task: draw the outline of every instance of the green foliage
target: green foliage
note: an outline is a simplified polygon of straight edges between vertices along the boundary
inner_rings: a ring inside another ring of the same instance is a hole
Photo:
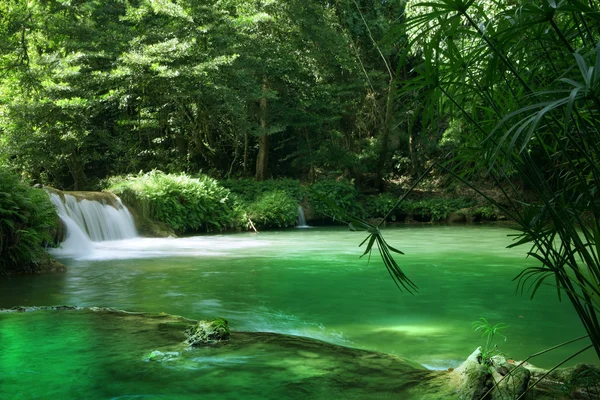
[[[382,193],[376,196],[369,196],[364,200],[365,214],[366,218],[383,218],[394,206],[398,200],[398,198],[392,194],[385,192],[387,193]],[[388,220],[393,222],[398,221],[402,221],[406,216],[406,210],[402,205],[407,203],[405,200],[399,207],[395,208],[389,216]]]
[[[449,199],[441,198],[429,198],[431,199],[426,199],[407,203],[405,207],[415,220],[424,222],[437,221],[442,221],[447,219],[450,213],[469,206],[472,202],[470,200],[462,198]]]
[[[381,43],[389,27],[399,24],[405,1],[311,2],[300,0],[258,2],[249,0],[169,1],[101,1],[7,0],[0,3],[0,126],[0,158],[31,180],[64,189],[88,190],[107,177],[157,169],[172,173],[210,171],[212,177],[251,176],[259,150],[269,153],[270,175],[296,177],[313,181],[321,177],[349,176],[365,182],[386,163],[379,163],[382,135],[388,136],[393,149],[405,153],[407,140],[403,140],[392,114],[394,110],[386,64],[391,65],[402,47]],[[383,50],[385,61],[373,45],[374,40]]]
[[[123,201],[142,213],[144,217],[165,223],[178,232],[217,231],[240,226],[242,219],[242,213],[236,202],[230,195],[230,191],[224,188],[215,180],[206,176],[195,178],[182,174],[167,174],[156,170],[149,173],[109,178],[107,190],[120,196]]]
[[[476,208],[474,212],[474,217],[476,221],[486,220],[491,221],[495,221],[498,217],[498,211],[496,207],[489,205],[485,205],[487,206],[481,206]]]
[[[421,123],[440,126],[439,116],[452,121],[453,137],[460,131],[462,139],[449,169],[457,178],[466,182],[470,176],[484,174],[496,183],[503,199],[492,198],[481,191],[477,191],[503,213],[516,221],[521,232],[513,246],[531,246],[529,253],[540,264],[523,270],[516,278],[520,291],[529,290],[533,297],[541,285],[553,281],[558,297],[567,296],[589,335],[596,352],[600,358],[600,308],[597,300],[600,295],[600,204],[597,197],[600,184],[600,149],[598,145],[600,112],[600,24],[598,3],[581,0],[532,2],[528,1],[504,2],[436,0],[412,5],[407,23],[414,50],[423,56],[421,65],[414,69],[418,76],[413,85],[401,86],[407,96],[416,91],[427,93],[427,107],[447,110]],[[524,196],[519,184],[527,189],[528,195]]]
[[[0,274],[15,272],[35,272],[38,268],[38,264],[46,254],[44,246],[52,241],[52,230],[56,228],[58,220],[55,208],[50,201],[48,195],[45,191],[32,188],[21,182],[19,178],[4,167],[0,167]]]
[[[345,221],[344,215],[340,214],[340,210],[344,210],[347,213],[361,217],[364,213],[362,205],[358,202],[358,192],[353,184],[347,181],[322,180],[315,183],[311,186],[311,192],[309,197],[314,213],[316,217]]]
[[[487,364],[491,362],[490,360],[494,355],[498,354],[498,350],[497,345],[493,343],[496,336],[502,336],[506,342],[506,336],[505,336],[499,332],[502,331],[510,326],[500,323],[492,325],[484,318],[482,317],[478,320],[473,322],[473,327],[475,331],[481,331],[481,336],[486,338],[485,344],[482,348],[482,364]]]
[[[295,226],[297,222],[298,212],[298,203],[288,192],[281,190],[273,190],[263,194],[254,202],[248,206],[248,216],[258,228],[280,228],[284,227]]]
[[[408,216],[417,221],[422,222],[444,221],[448,218],[449,214],[458,210],[472,205],[472,201],[465,198],[444,198],[436,197],[420,200],[405,199],[395,208],[393,208],[399,198],[389,193],[384,193],[377,196],[370,196],[366,198],[365,203],[366,214],[368,218],[383,218],[391,209],[392,211],[388,218],[389,221],[402,221]]]
[[[300,203],[307,194],[307,190],[300,183],[300,181],[293,179],[275,179],[260,181],[256,181],[253,179],[228,179],[220,182],[224,187],[228,189],[246,203],[252,203],[265,193],[276,191],[285,191],[296,203]]]

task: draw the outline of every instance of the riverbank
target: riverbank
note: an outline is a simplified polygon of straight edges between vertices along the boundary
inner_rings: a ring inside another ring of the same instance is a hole
[[[398,200],[406,195],[406,190],[398,188],[389,192],[373,194],[360,193],[351,182],[343,180],[321,180],[309,185],[293,179],[270,180],[257,182],[249,179],[231,179],[220,181],[201,175],[176,175],[153,171],[149,173],[111,178],[105,189],[119,196],[133,213],[142,234],[149,235],[187,234],[225,231],[278,229],[297,225],[301,213],[307,223],[313,225],[326,225],[344,223],[353,217],[369,220],[390,222],[459,223],[493,221],[506,218],[495,207],[485,203],[484,199],[473,191],[451,192],[413,190],[398,204]]]

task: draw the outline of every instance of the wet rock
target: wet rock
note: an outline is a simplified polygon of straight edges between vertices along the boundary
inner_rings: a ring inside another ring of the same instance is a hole
[[[451,213],[450,213],[448,217],[447,222],[452,223],[463,223],[470,222],[472,218],[471,219],[470,213],[468,208],[464,208]]]
[[[146,361],[153,362],[161,362],[173,360],[177,358],[180,354],[179,352],[164,352],[156,350],[154,351],[153,351],[146,357]]]
[[[569,398],[580,399],[596,399],[600,398],[600,367],[588,364],[577,364],[576,366],[554,371],[548,375],[547,380],[555,382],[561,392],[567,394]]]
[[[494,381],[499,383],[498,384],[494,391],[494,398],[517,398],[526,391],[530,381],[531,375],[530,371],[523,367],[517,367],[516,365],[508,363],[505,357],[499,355],[492,357],[492,362],[494,370],[493,375]]]
[[[230,331],[227,320],[220,318],[208,321],[207,320],[201,321],[185,330],[187,336],[186,343],[192,346],[196,346],[217,343],[223,341],[228,341],[230,337]]]
[[[482,354],[480,346],[476,351],[471,354],[464,363],[454,371],[459,374],[459,394],[461,399],[470,399],[474,400],[485,399],[489,400],[496,399],[516,399],[527,390],[531,377],[531,373],[526,367],[518,367],[514,364],[508,362],[504,356],[497,355],[487,360],[482,360]]]
[[[481,363],[482,359],[482,352],[480,346],[453,372],[459,375],[460,384],[458,392],[461,399],[477,400],[482,399],[491,399],[491,396],[482,397],[494,386],[492,373],[489,366]]]

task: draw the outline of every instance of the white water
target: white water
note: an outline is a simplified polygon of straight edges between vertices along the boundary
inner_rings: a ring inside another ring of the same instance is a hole
[[[247,257],[254,253],[255,249],[268,247],[271,242],[253,240],[254,238],[245,236],[237,238],[213,236],[209,237],[197,236],[195,237],[175,238],[171,237],[165,238],[146,238],[140,237],[123,240],[97,242],[91,243],[92,247],[90,252],[60,253],[76,260],[88,260],[92,261],[111,260],[146,259],[185,257],[209,257],[234,258]]]
[[[93,254],[97,243],[105,241],[112,241],[128,239],[137,237],[137,233],[132,216],[117,197],[115,201],[116,206],[102,202],[85,199],[81,199],[66,193],[62,197],[55,193],[51,193],[50,198],[66,228],[66,237],[58,249],[51,249],[52,253],[59,256],[87,257]]]
[[[304,212],[301,206],[298,206],[298,223],[296,227],[299,228],[309,228],[310,226],[306,224],[306,222]]]

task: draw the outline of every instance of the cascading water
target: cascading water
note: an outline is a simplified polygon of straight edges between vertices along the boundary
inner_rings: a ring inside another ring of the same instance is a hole
[[[310,226],[306,224],[306,222],[304,212],[302,207],[300,206],[298,206],[298,223],[296,227],[299,228],[309,228]]]
[[[118,197],[107,194],[102,194],[102,199],[92,200],[64,193],[62,196],[56,193],[50,193],[50,198],[66,228],[66,236],[59,249],[54,250],[57,254],[73,256],[89,254],[94,250],[93,242],[120,240],[137,237],[137,233],[132,216],[123,205]]]

